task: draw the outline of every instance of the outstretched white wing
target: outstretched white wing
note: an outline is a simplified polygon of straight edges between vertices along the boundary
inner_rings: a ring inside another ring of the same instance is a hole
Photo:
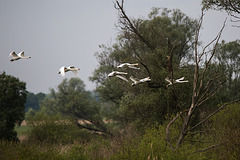
[[[165,81],[167,81],[169,84],[170,86],[172,83],[172,81],[167,77],[166,76]]]
[[[139,82],[134,78],[131,76],[130,79],[131,80],[135,83]]]
[[[132,65],[127,66],[130,68],[139,70],[140,68],[141,67],[136,67]]]
[[[19,57],[14,51],[12,52],[11,52],[9,56],[10,56],[14,58]]]
[[[147,78],[144,78],[138,81],[143,82],[147,82],[151,81],[150,77],[145,77]]]
[[[127,64],[125,63],[118,65],[117,68],[121,68],[125,66]]]
[[[175,81],[180,81],[184,80],[185,77],[182,77],[178,79]]]
[[[110,73],[109,72],[108,77],[110,77],[114,76],[114,71]]]
[[[184,77],[182,77],[176,80],[177,83],[185,83],[189,81],[187,80],[184,81]]]
[[[124,77],[119,75],[118,75],[115,76],[117,77],[127,82],[129,81]]]
[[[65,76],[65,67],[64,66],[59,69],[61,70],[59,70],[61,75],[64,76]]]
[[[123,72],[115,71],[115,74],[118,75],[127,75],[129,73]]]
[[[19,53],[18,56],[20,57],[24,57],[24,51],[23,51]]]

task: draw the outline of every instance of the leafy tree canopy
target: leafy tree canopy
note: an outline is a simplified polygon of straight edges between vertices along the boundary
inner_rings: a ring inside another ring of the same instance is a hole
[[[40,109],[39,104],[45,97],[46,96],[45,94],[40,92],[40,93],[35,94],[30,92],[28,92],[27,96],[27,100],[25,104],[25,110],[26,112],[31,108],[36,111]]]
[[[204,8],[210,9],[208,8],[219,10],[225,10],[230,12],[234,12],[239,14],[240,12],[240,5],[239,0],[204,0],[202,1],[203,7]]]
[[[24,104],[26,100],[27,93],[25,85],[26,86],[25,82],[21,82],[18,78],[8,75],[4,72],[0,75],[0,129],[1,127],[0,134],[0,139],[13,140],[17,138],[14,129],[15,124],[20,124],[24,118],[24,108],[25,110]]]
[[[81,79],[77,78],[71,78],[70,80],[64,79],[62,83],[58,85],[58,86],[57,90],[53,89],[51,89],[51,91],[49,95],[43,100],[40,106],[41,106],[41,110],[45,110],[45,111],[48,115],[52,115],[61,114],[70,118],[78,127],[82,129],[86,129],[95,133],[99,133],[110,134],[105,126],[105,125],[102,120],[102,118],[100,114],[100,108],[96,101],[95,97],[93,97],[93,95],[90,91],[86,91],[85,89],[85,85]]]
[[[194,35],[196,27],[196,20],[190,18],[179,10],[172,10],[164,9],[160,12],[160,8],[154,8],[147,19],[132,19],[128,22],[120,19],[118,25],[117,25],[120,30],[117,43],[108,47],[102,44],[100,47],[103,51],[95,54],[98,60],[100,65],[94,72],[93,76],[89,78],[98,84],[98,86],[96,90],[99,94],[102,101],[114,103],[118,116],[114,115],[114,119],[118,118],[126,122],[133,121],[141,119],[147,119],[153,122],[153,119],[163,120],[168,113],[176,112],[180,108],[184,106],[188,101],[182,101],[189,92],[182,92],[184,89],[189,91],[190,87],[177,86],[174,93],[172,89],[166,90],[166,83],[165,78],[169,76],[175,79],[179,78],[183,76],[187,79],[192,76],[192,67],[183,65],[191,61],[194,39]],[[121,69],[117,69],[128,73],[127,79],[131,76],[141,79],[147,77],[151,77],[151,82],[140,86],[131,87],[131,82],[126,82],[114,77],[109,79],[107,76],[112,70],[117,70],[116,66],[124,62],[135,63],[139,63],[141,70]],[[174,71],[173,73],[167,69],[167,61],[166,56],[172,57],[170,64]],[[183,93],[178,99],[175,94],[175,93]],[[137,32],[137,33],[131,28],[133,25]]]

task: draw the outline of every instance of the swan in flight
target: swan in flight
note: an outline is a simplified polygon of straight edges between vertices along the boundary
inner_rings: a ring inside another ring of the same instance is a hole
[[[129,74],[125,72],[113,71],[107,75],[109,76],[107,77],[114,77],[115,76],[127,82],[129,81],[123,76],[121,75],[125,75]]]
[[[131,75],[130,79],[133,81],[132,86],[134,86],[138,84],[151,81],[150,77],[148,77],[138,80],[135,78],[134,79]]]
[[[123,63],[119,65],[118,64],[117,68],[122,68],[126,66],[133,69],[140,69],[140,67],[134,67],[140,65],[137,63],[132,64],[128,63]]]
[[[188,81],[189,80],[184,80],[185,77],[182,77],[178,79],[174,80],[173,81],[168,78],[170,77],[166,77],[165,80],[166,81],[170,84],[167,84],[166,88],[167,87],[173,84],[174,82],[174,84],[177,83],[187,83]]]
[[[24,55],[24,51],[20,52],[21,53],[16,54],[14,50],[13,52],[10,53],[9,57],[13,57],[9,60],[12,62],[20,59],[28,59],[32,57],[27,56],[29,57],[25,57]]]
[[[77,71],[81,69],[77,68],[76,68],[73,66],[66,67],[64,66],[60,68],[58,74],[62,74],[60,75],[65,76],[65,73],[69,71],[71,71],[77,76],[78,76],[78,72]]]

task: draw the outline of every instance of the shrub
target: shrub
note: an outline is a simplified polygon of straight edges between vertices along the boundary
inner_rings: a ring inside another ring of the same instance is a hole
[[[29,142],[41,144],[41,143],[54,144],[59,144],[63,145],[68,144],[73,144],[75,140],[76,140],[80,141],[79,137],[83,137],[84,141],[90,139],[90,134],[85,131],[81,130],[68,119],[63,119],[61,116],[57,115],[51,116],[47,116],[44,114],[39,113],[33,117],[32,118],[28,123],[32,129],[30,131],[28,134],[28,140]]]
[[[212,142],[212,145],[216,145],[216,147],[211,150],[209,150],[207,154],[212,156],[216,158],[217,159],[240,159],[240,108],[240,104],[235,103],[237,104],[232,104],[224,107],[226,108],[222,110],[211,118],[211,125],[212,131],[209,135],[209,140],[213,141]]]
[[[59,155],[59,151],[51,146],[42,146],[36,145],[30,144],[32,145],[26,144],[13,142],[5,141],[1,140],[3,141],[0,141],[0,159],[5,160],[16,160],[14,159],[21,160],[37,160],[35,159],[44,160],[53,160],[51,159],[58,160],[63,160],[63,158]]]
[[[172,150],[168,145],[166,142],[165,138],[166,134],[165,132],[166,126],[164,125],[159,125],[161,126],[154,127],[147,129],[145,133],[139,140],[136,136],[136,138],[131,140],[132,141],[126,141],[124,145],[113,158],[114,159],[123,159],[121,160],[129,159],[133,160],[160,159],[182,160],[191,159],[197,160],[198,159],[202,159],[206,156],[202,154],[193,154],[196,149],[199,146],[185,142],[178,150]]]

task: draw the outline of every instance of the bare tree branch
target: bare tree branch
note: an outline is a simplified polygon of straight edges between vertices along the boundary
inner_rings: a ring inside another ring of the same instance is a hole
[[[206,117],[206,118],[194,126],[190,129],[187,131],[190,131],[194,129],[199,126],[207,120],[218,112],[226,106],[234,103],[240,102],[240,99],[239,99],[232,101],[224,104],[211,114]]]
[[[114,6],[119,12],[119,18],[120,18],[119,22],[121,25],[122,23],[124,27],[130,31],[136,34],[139,39],[148,46],[151,50],[155,51],[155,49],[142,35],[139,31],[134,25],[127,15],[126,14],[123,7],[124,0],[121,0],[121,4],[116,0],[116,2]]]
[[[168,143],[170,148],[173,149],[174,149],[171,144],[170,142],[169,135],[169,131],[170,127],[179,117],[182,113],[181,111],[178,115],[177,113],[177,117],[176,115],[172,120],[172,121],[169,122],[166,128],[166,138],[165,139]]]
[[[221,143],[213,145],[207,148],[200,150],[195,151],[194,153],[204,152],[213,148],[220,146],[229,142],[232,138],[236,136],[236,133],[237,135],[240,130],[240,128],[238,128],[235,134],[229,138],[227,138],[229,139]]]
[[[195,69],[194,73],[193,90],[191,106],[190,107],[187,115],[185,115],[182,127],[176,146],[176,148],[184,141],[184,137],[188,134],[188,132],[187,128],[189,127],[189,123],[193,114],[194,114],[195,109],[215,95],[219,91],[220,87],[223,83],[224,82],[221,82],[217,83],[216,87],[210,90],[210,89],[215,82],[216,84],[216,80],[218,76],[214,77],[212,80],[208,81],[203,90],[203,82],[205,78],[205,74],[208,69],[214,55],[215,55],[218,42],[220,38],[226,22],[226,18],[221,29],[216,37],[208,44],[204,47],[203,51],[199,56],[197,48],[199,35],[200,30],[203,20],[204,13],[202,11],[202,14],[199,21],[195,36]],[[215,43],[209,59],[206,62],[203,70],[200,74],[199,67],[200,69],[200,62],[202,61],[202,57],[206,52],[205,53],[206,48],[212,44],[213,43]],[[200,94],[202,90],[203,94]]]

